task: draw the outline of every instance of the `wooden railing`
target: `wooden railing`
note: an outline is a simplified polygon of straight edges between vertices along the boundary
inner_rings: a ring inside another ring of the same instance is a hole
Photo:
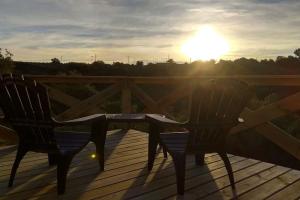
[[[115,95],[121,94],[121,110],[124,114],[133,112],[132,105],[133,97],[137,99],[144,104],[145,108],[143,112],[150,113],[160,113],[168,115],[168,107],[174,104],[181,99],[190,97],[191,85],[192,80],[203,81],[210,79],[227,78],[234,78],[242,80],[246,82],[250,85],[261,86],[300,86],[300,76],[282,75],[260,76],[208,76],[186,77],[140,77],[116,76],[112,77],[90,76],[29,76],[32,78],[46,85],[49,89],[50,98],[68,107],[68,109],[56,116],[61,119],[68,119],[91,113],[104,112],[98,107],[104,102],[108,100]],[[245,122],[232,129],[231,134],[238,134],[246,130],[253,129],[260,134],[296,158],[300,160],[300,141],[287,133],[270,121],[300,110],[300,91],[289,96],[264,106],[256,110],[245,109],[242,115]],[[96,90],[90,87],[89,91],[95,94],[83,100],[81,100],[49,85],[54,84],[107,84],[108,86],[101,91]],[[144,90],[142,85],[154,85],[158,86],[163,85],[173,88],[159,98],[154,98]]]

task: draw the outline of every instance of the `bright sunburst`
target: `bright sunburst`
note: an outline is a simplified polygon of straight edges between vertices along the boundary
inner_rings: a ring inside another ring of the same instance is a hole
[[[218,59],[229,51],[229,45],[225,39],[215,31],[212,27],[208,26],[204,26],[206,27],[201,28],[197,34],[192,38],[187,41],[182,45],[181,49],[184,54],[193,60],[203,60]]]

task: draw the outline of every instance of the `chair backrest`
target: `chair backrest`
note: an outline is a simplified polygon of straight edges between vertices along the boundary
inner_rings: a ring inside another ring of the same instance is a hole
[[[26,78],[22,75],[17,75],[7,74],[5,75],[0,75],[0,105],[4,113],[6,119],[16,131],[22,144],[30,145],[30,148],[35,149],[47,149],[56,147],[56,143],[53,131],[53,122],[51,116],[50,107],[47,89],[40,84],[33,80]]]
[[[251,97],[252,93],[247,84],[237,80],[219,79],[209,81],[205,84],[195,83],[192,95],[190,118],[187,126],[190,131],[189,140],[187,146],[188,151],[195,151],[200,148],[221,148],[225,143],[226,135],[231,128],[237,125],[239,116],[242,111]]]

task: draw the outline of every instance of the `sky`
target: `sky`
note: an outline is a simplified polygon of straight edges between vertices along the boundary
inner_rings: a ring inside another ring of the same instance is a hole
[[[221,58],[232,59],[240,57],[251,57],[259,59],[268,58],[274,58],[279,55],[292,55],[294,50],[300,47],[300,0],[294,0],[152,0],[22,0],[0,0],[0,48],[6,48],[14,54],[13,60],[48,62],[55,56],[65,62],[92,62],[95,58],[107,62],[120,61],[134,63],[137,59],[152,62],[160,62],[169,58],[179,61],[188,61],[189,57],[182,53],[181,48],[185,41],[194,36],[201,27],[209,25],[229,43],[231,49]]]

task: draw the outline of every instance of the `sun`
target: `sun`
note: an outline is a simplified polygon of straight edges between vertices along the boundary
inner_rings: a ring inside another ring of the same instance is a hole
[[[196,35],[185,42],[181,47],[182,52],[192,60],[208,60],[215,59],[215,60],[219,59],[225,54],[229,51],[229,45],[227,41],[210,26],[205,26],[200,29]]]

